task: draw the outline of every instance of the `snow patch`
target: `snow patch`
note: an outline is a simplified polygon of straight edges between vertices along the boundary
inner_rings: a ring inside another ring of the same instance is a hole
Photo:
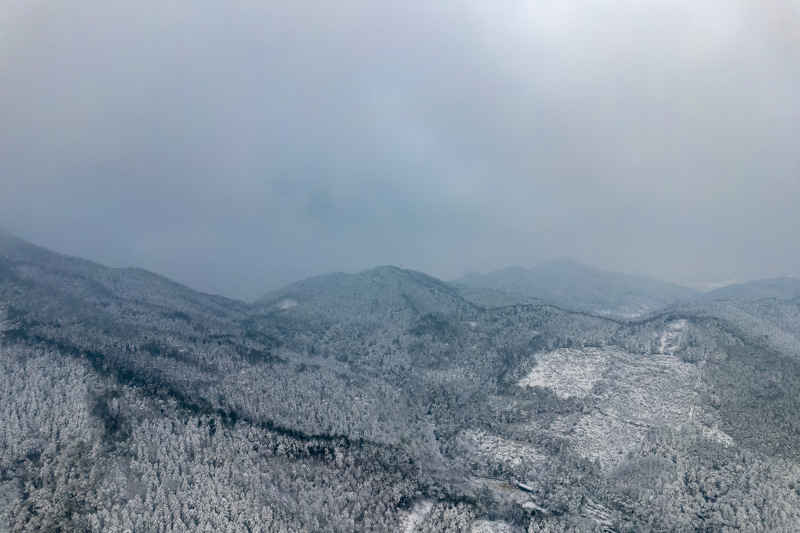
[[[680,347],[681,341],[688,326],[687,320],[682,319],[668,323],[666,330],[660,335],[659,344],[659,349],[658,353],[663,354],[668,354],[673,355]]]
[[[536,356],[536,365],[527,376],[523,377],[517,384],[522,387],[533,387],[538,386],[551,389],[557,396],[563,399],[571,397],[583,398],[588,395],[607,367],[607,357],[602,350],[596,349],[579,350],[575,349],[561,349]]]
[[[292,299],[285,299],[280,301],[277,305],[278,309],[281,310],[287,310],[296,307],[298,304],[298,302]]]
[[[704,438],[714,441],[726,447],[730,447],[735,444],[734,440],[731,436],[714,425],[715,426],[702,426],[701,431]]]
[[[416,530],[418,526],[422,524],[427,516],[430,512],[433,506],[432,502],[428,500],[424,500],[416,503],[410,512],[408,513],[403,522],[403,531],[406,533],[412,533]]]
[[[698,388],[699,369],[694,365],[669,356],[654,356],[646,357],[621,351],[609,352],[607,369],[601,380],[607,386],[599,387],[593,395],[594,408],[591,413],[582,417],[565,432],[584,456],[593,459],[598,459],[603,467],[612,467],[620,463],[628,452],[636,451],[641,445],[650,429],[656,427],[667,427],[678,428],[690,422],[690,413],[700,400]]]
[[[561,349],[538,355],[536,367],[517,384],[521,386],[540,386],[550,389],[561,398],[577,397],[587,399],[586,405],[592,408],[583,414],[563,416],[553,421],[548,430],[571,441],[579,453],[585,457],[599,460],[603,468],[613,468],[624,460],[628,452],[634,452],[639,449],[651,428],[665,427],[677,429],[685,427],[692,428],[708,439],[729,446],[734,444],[732,437],[717,428],[715,412],[703,404],[702,397],[704,386],[701,367],[669,355],[680,345],[688,325],[687,321],[679,320],[669,324],[663,335],[663,353],[644,356],[613,348]],[[501,446],[495,445],[499,453],[510,456]]]
[[[634,319],[643,317],[653,309],[645,305],[641,305],[634,309],[627,307],[623,307],[615,309],[604,308],[595,311],[597,314],[605,316],[627,319]]]
[[[546,457],[542,454],[536,451],[532,446],[508,439],[493,435],[480,430],[467,430],[460,435],[464,440],[476,448],[479,455],[499,461],[513,467],[521,465],[524,461],[533,462],[537,464],[542,464],[546,461]]]
[[[473,522],[470,529],[470,533],[512,533],[514,530],[512,526],[506,522],[482,520],[478,520]]]
[[[599,503],[594,501],[587,497],[583,505],[581,512],[581,515],[593,521],[601,531],[615,531],[613,528],[614,523],[613,516],[613,511],[607,507]]]

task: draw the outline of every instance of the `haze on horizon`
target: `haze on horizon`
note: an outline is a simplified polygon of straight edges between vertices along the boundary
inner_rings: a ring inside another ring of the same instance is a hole
[[[797,135],[800,118],[800,4],[796,0],[692,2],[688,0],[533,2],[337,2],[204,2],[29,2],[9,0],[0,18],[0,227],[51,249],[116,266],[141,266],[205,291],[250,299],[284,283],[313,274],[393,263],[448,279],[510,265],[530,266],[548,258],[568,256],[603,268],[692,284],[799,274],[800,164]]]

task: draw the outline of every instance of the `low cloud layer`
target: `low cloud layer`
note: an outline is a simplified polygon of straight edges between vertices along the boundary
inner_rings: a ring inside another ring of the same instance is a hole
[[[690,2],[686,0],[535,2],[222,2],[26,2],[11,0],[0,21],[0,225],[42,245],[114,265],[141,265],[203,290],[250,298],[292,279],[332,270],[355,270],[389,262],[449,278],[511,264],[529,265],[549,257],[567,256],[608,268],[688,283],[799,274],[800,182],[800,5],[795,0]]]

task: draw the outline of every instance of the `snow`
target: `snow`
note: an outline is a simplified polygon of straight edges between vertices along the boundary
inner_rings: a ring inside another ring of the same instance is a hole
[[[681,341],[687,328],[688,323],[685,319],[681,319],[668,324],[666,330],[660,335],[659,344],[659,354],[673,354],[679,349]]]
[[[597,381],[601,377],[607,366],[607,358],[602,350],[596,349],[583,350],[571,349],[560,349],[552,352],[536,355],[536,365],[529,374],[519,381],[518,385],[524,387],[531,387],[538,386],[551,389],[557,396],[563,399],[571,397],[584,398],[589,394]]]
[[[725,447],[729,447],[735,445],[734,439],[728,434],[718,428],[716,424],[712,426],[701,426],[702,434],[704,438],[717,442]]]
[[[676,350],[687,327],[686,320],[672,322],[662,334],[659,354],[640,355],[613,348],[563,349],[537,355],[537,364],[529,374],[519,382],[519,386],[539,386],[548,388],[561,398],[577,397],[587,399],[590,410],[579,416],[567,416],[556,419],[550,426],[550,430],[567,438],[584,457],[599,460],[603,468],[613,468],[623,461],[628,452],[634,452],[639,449],[651,428],[693,429],[706,438],[730,446],[734,439],[717,428],[718,417],[714,409],[703,404],[702,397],[705,384],[702,378],[702,367],[683,361],[669,354]]]
[[[511,525],[505,522],[482,520],[476,520],[471,526],[470,533],[511,533],[516,530]]]
[[[428,500],[424,500],[416,503],[405,519],[403,525],[403,531],[406,533],[413,533],[419,525],[423,523],[425,519],[430,512],[433,506],[432,502]]]
[[[653,310],[652,308],[641,304],[637,309],[623,308],[613,309],[605,308],[597,310],[596,313],[603,316],[614,317],[626,319],[636,319],[644,316]]]
[[[296,307],[298,304],[298,302],[292,299],[283,299],[285,300],[281,300],[278,304],[278,309],[283,310],[287,310]]]
[[[496,460],[506,464],[512,467],[522,464],[523,460],[540,464],[544,464],[547,460],[546,456],[536,451],[536,449],[530,445],[493,435],[480,430],[468,430],[461,433],[460,437],[465,441],[475,447],[479,455],[484,457]]]

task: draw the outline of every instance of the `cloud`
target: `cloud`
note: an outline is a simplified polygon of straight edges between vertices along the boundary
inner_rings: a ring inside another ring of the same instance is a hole
[[[290,2],[145,2],[12,2],[0,22],[0,181],[0,225],[55,249],[111,263],[143,265],[202,289],[249,298],[296,277],[337,269],[353,270],[391,262],[444,276],[567,255],[606,267],[684,281],[800,274],[800,256],[791,234],[800,221],[793,201],[800,193],[795,131],[800,115],[799,11],[796,2],[689,2],[685,0],[536,2]]]

